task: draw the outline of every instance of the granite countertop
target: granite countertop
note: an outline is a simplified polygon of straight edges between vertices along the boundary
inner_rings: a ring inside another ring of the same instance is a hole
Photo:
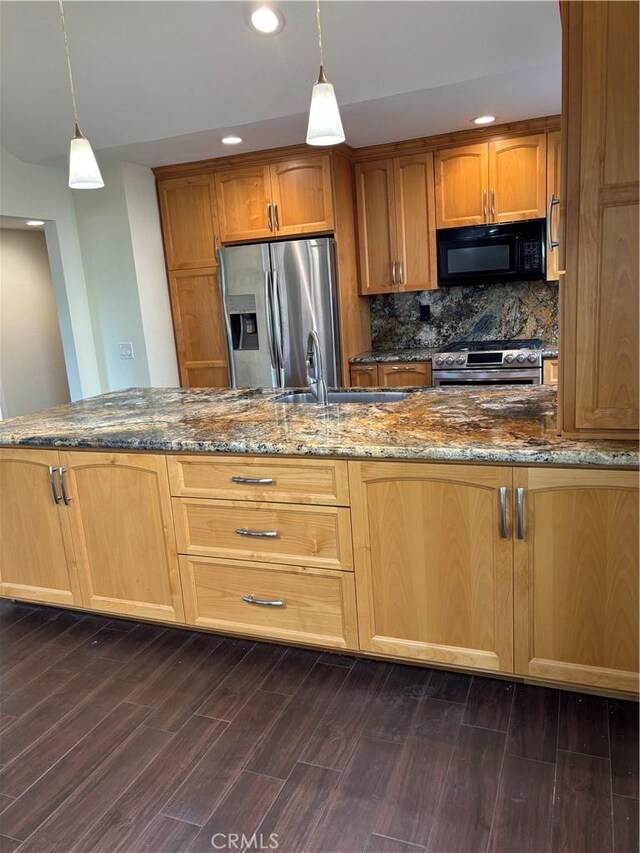
[[[209,452],[429,460],[634,467],[638,465],[638,445],[634,442],[569,440],[555,434],[556,391],[554,386],[502,386],[475,390],[467,388],[427,388],[414,391],[402,402],[387,404],[342,404],[321,408],[314,405],[293,405],[276,401],[283,391],[270,389],[128,389],[53,408],[31,415],[0,421],[0,445],[179,452]]]
[[[349,360],[351,364],[370,364],[392,362],[420,362],[431,361],[434,354],[442,351],[442,347],[418,347],[416,348],[382,350],[366,352],[352,357]],[[542,359],[558,357],[558,343],[544,343],[542,354]]]

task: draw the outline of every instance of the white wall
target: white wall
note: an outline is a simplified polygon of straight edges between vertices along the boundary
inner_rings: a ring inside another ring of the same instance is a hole
[[[72,399],[78,399],[100,393],[102,389],[100,379],[76,219],[71,192],[68,188],[66,168],[44,167],[24,163],[0,147],[0,215],[47,220],[45,230],[69,384]]]
[[[153,387],[171,387],[180,385],[163,248],[155,179],[149,168],[126,163],[122,166],[140,308],[146,346],[150,382]]]
[[[5,417],[29,414],[38,410],[68,402],[70,398],[55,297],[44,232],[0,228],[0,382],[3,398],[2,410]]]

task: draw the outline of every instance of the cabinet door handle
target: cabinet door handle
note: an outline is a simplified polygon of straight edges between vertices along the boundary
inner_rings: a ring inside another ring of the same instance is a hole
[[[396,286],[397,282],[396,273],[396,261],[392,261],[392,282],[393,286]]]
[[[525,489],[519,486],[516,490],[517,518],[517,538],[521,540],[525,540],[524,513],[524,503]]]
[[[554,239],[552,231],[552,221],[553,207],[560,204],[560,200],[553,193],[549,200],[547,215],[547,237],[549,250],[552,251],[560,245],[558,241]]]
[[[493,221],[495,221],[495,193],[493,187],[491,190],[491,216]]]
[[[256,485],[273,485],[277,482],[275,479],[270,477],[260,478],[255,478],[239,476],[232,476],[230,481],[237,484]]]
[[[281,607],[285,606],[285,601],[281,599],[269,600],[256,598],[252,595],[245,595],[247,596],[242,596],[242,600],[247,603],[260,606],[277,607]]]
[[[62,495],[58,494],[56,487],[55,480],[55,472],[59,470],[53,466],[49,466],[49,479],[52,496],[54,501],[57,505],[61,503],[62,499]]]
[[[245,528],[239,528],[235,531],[237,535],[248,537],[252,537],[275,538],[278,536],[278,532],[274,530],[262,531],[253,530]]]
[[[279,215],[278,208],[278,204],[276,203],[273,205],[274,209],[275,230],[280,230]]]
[[[499,494],[500,518],[500,538],[504,539],[508,538],[507,515],[507,487],[499,487]]]
[[[68,494],[66,490],[65,481],[66,468],[60,466],[58,469],[59,474],[62,497],[65,505],[71,504],[72,498]]]
[[[482,205],[483,219],[486,223],[487,217],[487,189],[483,187],[482,196]]]
[[[267,224],[270,231],[273,231],[272,205],[269,202],[266,206],[267,214]]]
[[[402,261],[398,261],[399,280],[399,284],[402,285],[404,284],[404,278],[403,263]]]

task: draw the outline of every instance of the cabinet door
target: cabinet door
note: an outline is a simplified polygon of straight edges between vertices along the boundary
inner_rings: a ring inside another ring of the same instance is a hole
[[[181,383],[182,387],[228,387],[228,375],[226,342],[223,322],[221,297],[218,285],[218,268],[169,273],[170,292]]]
[[[413,362],[408,362],[404,363],[391,363],[378,365],[378,376],[380,387],[421,386],[430,386],[432,382],[431,364],[427,363]]]
[[[268,238],[275,234],[275,226],[273,216],[270,171],[268,165],[252,165],[223,170],[216,173],[215,182],[221,242],[232,242]]]
[[[272,197],[275,208],[273,212],[275,229],[278,236],[299,235],[333,230],[333,213],[330,158],[326,156],[311,156],[289,161],[272,164],[270,168]]]
[[[360,267],[360,294],[367,295],[397,291],[397,276],[396,271],[398,258],[394,192],[393,160],[389,159],[369,163],[357,164],[356,169],[356,182]]]
[[[638,476],[635,472],[538,469],[514,470],[514,486],[524,489],[523,538],[515,537],[515,643],[516,673],[608,689],[629,691],[638,689]]]
[[[85,606],[93,610],[167,621],[184,622],[184,617],[165,457],[145,454],[91,452],[61,452],[61,463],[66,469],[67,490],[71,499],[68,509],[78,565],[78,573]]]
[[[558,384],[558,359],[543,359],[543,384]]]
[[[354,364],[350,366],[350,378],[352,387],[378,387],[378,369],[377,365],[362,365]]]
[[[217,221],[215,205],[214,179],[212,174],[164,180],[158,182],[158,191],[167,264],[169,270],[190,269],[217,264],[215,245],[217,229]]]
[[[399,267],[398,274],[400,289],[406,291],[432,289],[437,287],[435,203],[433,153],[428,153],[399,158],[394,160],[395,200]]]
[[[511,468],[410,463],[349,462],[351,484],[355,566],[361,648],[382,654],[490,670],[512,671],[512,541],[500,536],[499,487],[511,487]]]
[[[561,195],[561,134],[559,130],[548,134],[547,139],[547,206],[553,198],[560,201]],[[558,280],[560,265],[560,245],[551,250],[547,239],[547,280]],[[555,242],[561,242],[560,217],[560,205],[554,205],[551,212],[551,219],[547,223],[547,227],[551,229],[551,236]]]
[[[528,136],[508,139],[489,143],[489,222],[499,222],[543,218],[546,214],[546,134]]]
[[[0,450],[0,595],[22,600],[62,605],[82,605],[71,538],[67,508],[61,499],[58,475],[52,485],[49,468],[58,468],[60,464],[58,451],[14,448]],[[54,488],[58,497],[58,503],[53,496]]]
[[[485,223],[488,218],[488,148],[486,142],[472,145],[440,150],[436,152],[435,165],[437,228],[445,228]]]

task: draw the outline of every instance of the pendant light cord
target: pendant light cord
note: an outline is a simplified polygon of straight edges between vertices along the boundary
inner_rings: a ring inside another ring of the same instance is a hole
[[[316,0],[316,15],[317,23],[318,41],[320,57],[320,64],[322,68],[324,65],[323,49],[322,38],[321,23],[320,18],[320,0]],[[61,5],[63,0],[60,0]]]
[[[69,47],[64,9],[63,4],[63,0],[58,0],[63,34],[64,43],[67,61],[69,84],[73,108],[76,130],[79,132],[77,107],[73,80]]]

